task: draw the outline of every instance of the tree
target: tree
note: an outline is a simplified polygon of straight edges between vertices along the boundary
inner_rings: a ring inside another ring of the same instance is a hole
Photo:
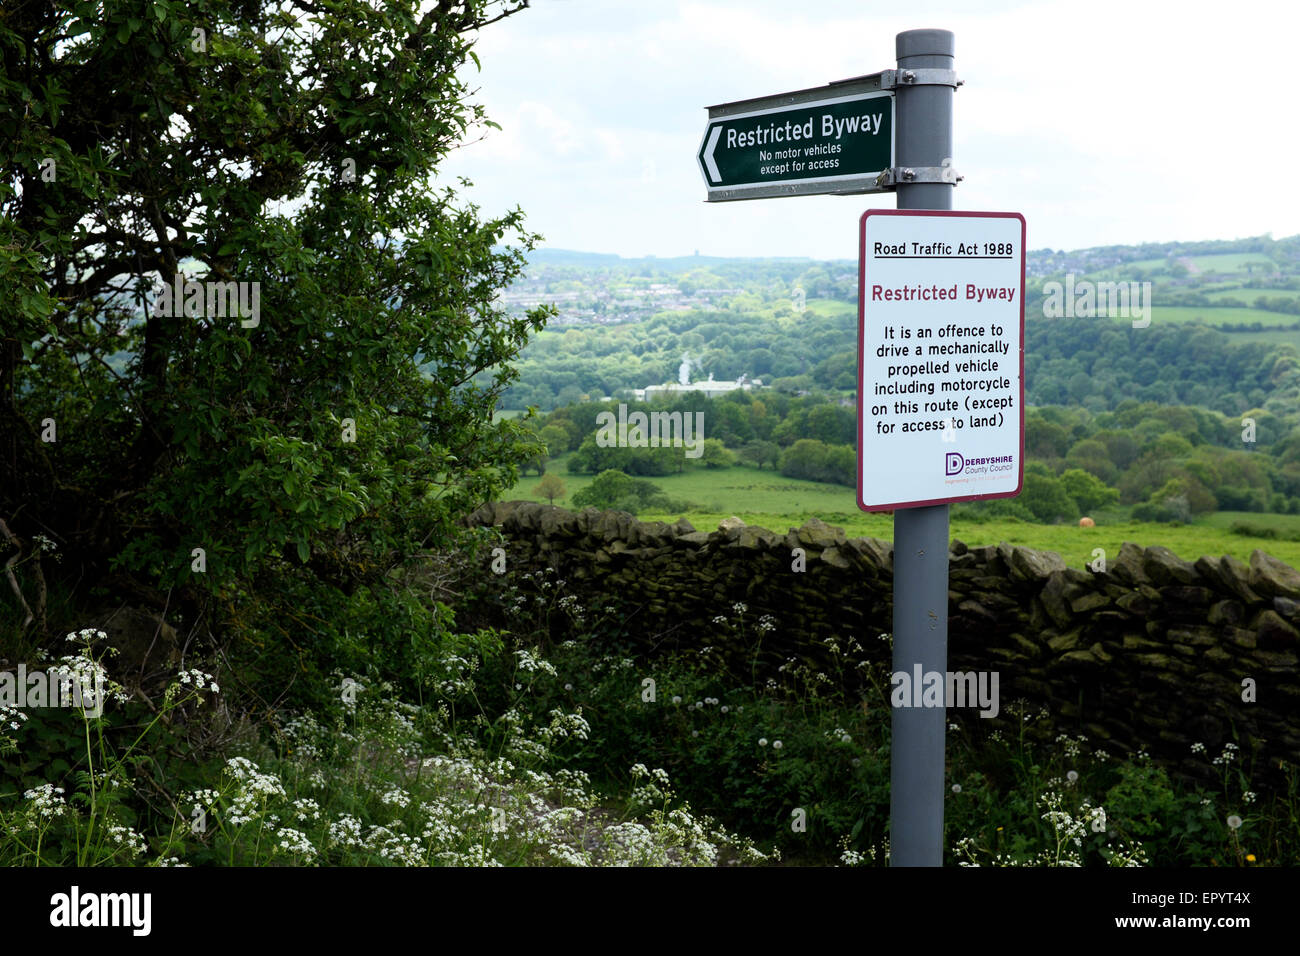
[[[1061,476],[1060,481],[1067,495],[1074,500],[1080,511],[1086,514],[1119,500],[1119,490],[1108,486],[1093,474],[1078,468],[1067,469]]]
[[[743,459],[757,465],[761,471],[764,464],[770,464],[775,468],[779,462],[781,451],[780,446],[773,442],[767,441],[755,441],[747,443],[740,451],[740,455]]]
[[[703,444],[702,455],[700,460],[707,469],[718,469],[730,467],[735,464],[735,455],[718,439],[711,438],[705,440]]]
[[[1030,413],[1026,418],[1026,452],[1037,458],[1058,458],[1064,456],[1071,443],[1068,432],[1059,425],[1042,419],[1038,414]]]
[[[197,8],[177,0],[121,0],[107,4],[19,4],[0,17],[0,277],[0,513],[26,551],[37,532],[57,541],[66,559],[57,570],[84,590],[115,573],[121,590],[219,632],[265,627],[257,671],[279,693],[305,665],[362,667],[379,660],[399,680],[419,672],[417,632],[435,634],[430,609],[393,578],[429,548],[456,537],[455,519],[513,483],[518,461],[538,451],[521,422],[491,420],[503,392],[518,378],[510,362],[552,311],[540,308],[516,319],[493,304],[536,242],[517,209],[495,219],[427,184],[440,161],[467,133],[487,122],[459,75],[479,29],[524,5],[477,0],[422,9],[418,0],[273,4],[259,0],[210,0]],[[361,606],[370,609],[368,645],[332,643]],[[57,441],[40,441],[44,420],[55,422]]]
[[[852,448],[842,445],[830,445],[814,439],[799,439],[782,454],[780,460],[780,470],[783,475],[814,481],[841,484],[851,486],[856,485],[856,452]]]
[[[1078,517],[1078,510],[1076,504],[1067,493],[1060,480],[1026,466],[1022,491],[1017,500],[1027,508],[1040,522],[1053,523],[1059,520],[1072,520]]]
[[[1181,516],[1184,510],[1189,514],[1202,514],[1211,512],[1217,509],[1218,503],[1213,493],[1193,477],[1185,475],[1172,478],[1151,495],[1150,502],[1158,506],[1163,505],[1180,514],[1180,520],[1187,521],[1186,517]]]
[[[779,465],[781,473],[785,476],[815,481],[822,481],[825,474],[825,465],[828,448],[823,442],[811,439],[799,439],[782,453]]]
[[[526,477],[530,473],[534,473],[540,476],[544,475],[546,469],[547,457],[544,451],[539,451],[535,454],[529,455],[523,458],[519,464],[522,475]],[[542,447],[538,444],[537,448]]]
[[[634,478],[616,470],[602,471],[590,484],[573,495],[571,504],[578,508],[593,507],[628,511],[634,514],[653,498],[662,497],[662,489],[647,480]]]
[[[1083,439],[1073,445],[1066,456],[1066,463],[1074,470],[1081,470],[1092,473],[1104,484],[1115,480],[1119,472],[1110,459],[1106,445],[1095,439]]]
[[[570,450],[570,436],[568,430],[558,425],[548,425],[540,431],[540,438],[546,448],[549,458],[555,458]]]
[[[552,506],[556,498],[563,498],[567,493],[564,483],[558,476],[552,473],[548,473],[543,476],[541,480],[533,489],[532,494],[541,497],[545,497]]]

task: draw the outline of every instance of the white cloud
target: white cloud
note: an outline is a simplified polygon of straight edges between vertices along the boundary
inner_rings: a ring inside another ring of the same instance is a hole
[[[980,4],[980,12],[950,12],[948,4],[920,0],[905,14],[871,12],[857,0],[825,0],[813,10],[794,10],[782,2],[711,3],[705,0],[637,6],[592,0],[539,1],[535,8],[485,30],[477,48],[484,70],[473,78],[490,115],[505,128],[454,153],[443,173],[467,175],[477,183],[474,198],[492,212],[520,204],[551,245],[627,254],[799,255],[854,258],[855,223],[863,208],[894,206],[893,196],[815,197],[706,205],[695,157],[709,104],[779,92],[894,66],[894,34],[917,25],[941,25],[955,32],[957,73],[968,81],[956,94],[955,165],[967,178],[954,194],[956,207],[1019,210],[1027,216],[1031,247],[1075,248],[1095,244],[1300,233],[1300,203],[1278,201],[1282,172],[1300,144],[1290,97],[1294,39],[1300,18],[1288,2],[1141,4],[1126,0]]]

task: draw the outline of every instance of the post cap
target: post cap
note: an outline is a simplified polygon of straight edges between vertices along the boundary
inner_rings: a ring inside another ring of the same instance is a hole
[[[915,29],[901,32],[896,35],[896,56],[898,60],[915,56],[940,56],[953,57],[955,49],[954,35],[952,31],[940,29]]]

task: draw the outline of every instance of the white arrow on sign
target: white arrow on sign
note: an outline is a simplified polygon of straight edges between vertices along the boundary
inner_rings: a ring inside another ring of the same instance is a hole
[[[713,128],[706,147],[703,158],[711,180],[715,182],[720,182],[722,178],[714,157],[714,152],[720,136],[722,127],[718,125]]]

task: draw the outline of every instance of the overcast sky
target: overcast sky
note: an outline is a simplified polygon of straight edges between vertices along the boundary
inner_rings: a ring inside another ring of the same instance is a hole
[[[491,214],[520,204],[549,247],[619,254],[856,257],[856,219],[866,208],[894,208],[894,195],[807,197],[709,203],[696,159],[710,104],[795,90],[894,67],[896,32],[937,26],[956,33],[956,70],[966,84],[956,92],[954,166],[967,178],[955,191],[953,208],[1024,213],[1030,248],[1072,249],[1115,243],[1236,238],[1272,233],[1275,239],[1300,233],[1299,120],[1300,7],[1293,0],[1029,2],[909,0],[908,5],[860,0],[743,0],[533,0],[533,8],[483,30],[476,49],[484,69],[470,78],[490,116],[504,128],[454,151],[442,175],[466,175],[476,183],[469,196]]]

